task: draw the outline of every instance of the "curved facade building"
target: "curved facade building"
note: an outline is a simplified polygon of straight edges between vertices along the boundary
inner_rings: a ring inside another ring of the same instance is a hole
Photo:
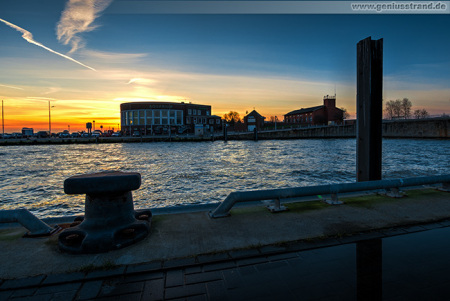
[[[189,133],[193,133],[195,129],[201,128],[203,132],[211,132],[221,130],[221,118],[218,116],[211,115],[211,106],[188,103],[158,102],[133,102],[129,103],[123,103],[120,105],[121,117],[121,129],[127,136],[137,132],[141,135],[176,134]]]

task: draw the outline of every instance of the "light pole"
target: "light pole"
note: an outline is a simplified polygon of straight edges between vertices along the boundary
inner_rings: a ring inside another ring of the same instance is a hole
[[[68,130],[70,133],[70,125],[68,125]]]
[[[2,102],[2,134],[3,132],[2,136],[3,140],[5,138],[4,135],[4,112],[3,99]]]
[[[95,132],[95,120],[93,120],[93,129]]]
[[[48,101],[49,117],[49,135],[51,138],[51,108],[55,106],[51,106],[50,103],[50,101]]]

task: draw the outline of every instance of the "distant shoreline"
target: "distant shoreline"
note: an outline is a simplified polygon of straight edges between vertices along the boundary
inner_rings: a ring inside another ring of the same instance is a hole
[[[11,139],[0,139],[0,146],[15,145],[35,145],[58,144],[81,144],[104,143],[130,143],[153,142],[204,142],[220,140],[224,140],[223,132],[201,136],[187,135],[164,135],[133,137],[109,137],[87,138],[33,138]],[[229,132],[227,136],[227,140],[275,140],[298,139],[325,139],[356,138],[356,124],[351,125],[337,126],[320,126],[293,128],[289,129],[269,130],[258,132],[256,138],[254,132]],[[444,118],[409,120],[395,120],[383,121],[383,138],[427,139],[450,139],[450,117]]]

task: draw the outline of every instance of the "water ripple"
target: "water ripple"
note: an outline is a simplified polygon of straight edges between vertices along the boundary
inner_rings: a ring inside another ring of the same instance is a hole
[[[111,170],[139,172],[142,176],[142,187],[133,193],[136,208],[146,208],[192,204],[202,204],[221,201],[231,192],[239,190],[269,189],[348,182],[354,182],[356,171],[356,143],[354,139],[331,139],[321,140],[307,140],[261,141],[241,141],[193,143],[150,143],[128,144],[11,146],[3,148],[1,153],[0,198],[0,209],[28,208],[38,216],[58,216],[84,213],[84,195],[65,195],[63,191],[63,183],[66,178],[76,175]],[[450,140],[412,140],[390,139],[383,141],[383,178],[393,178],[442,174],[448,173],[450,169]]]

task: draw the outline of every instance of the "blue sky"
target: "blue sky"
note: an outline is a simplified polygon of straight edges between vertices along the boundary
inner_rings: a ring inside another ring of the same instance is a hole
[[[450,15],[344,15],[336,14],[318,15],[302,14],[228,15],[206,14],[200,15],[120,14],[112,11],[113,3],[100,12],[92,23],[97,28],[76,35],[83,43],[72,53],[70,44],[66,45],[57,39],[56,30],[68,1],[44,1],[2,0],[0,4],[0,18],[31,32],[34,40],[57,52],[64,54],[96,70],[91,70],[24,40],[18,31],[0,21],[0,67],[0,97],[5,100],[11,125],[32,121],[45,124],[44,113],[48,99],[54,103],[55,122],[81,124],[89,119],[97,118],[109,124],[118,124],[120,102],[143,100],[189,101],[212,105],[214,114],[221,115],[230,110],[236,110],[242,115],[254,108],[267,117],[274,115],[280,116],[295,109],[322,104],[322,96],[337,92],[337,106],[346,108],[354,117],[356,88],[356,42],[369,36],[384,39],[384,100],[409,97],[415,108],[425,108],[432,114],[450,113],[450,19]],[[28,111],[30,105],[36,109]]]

